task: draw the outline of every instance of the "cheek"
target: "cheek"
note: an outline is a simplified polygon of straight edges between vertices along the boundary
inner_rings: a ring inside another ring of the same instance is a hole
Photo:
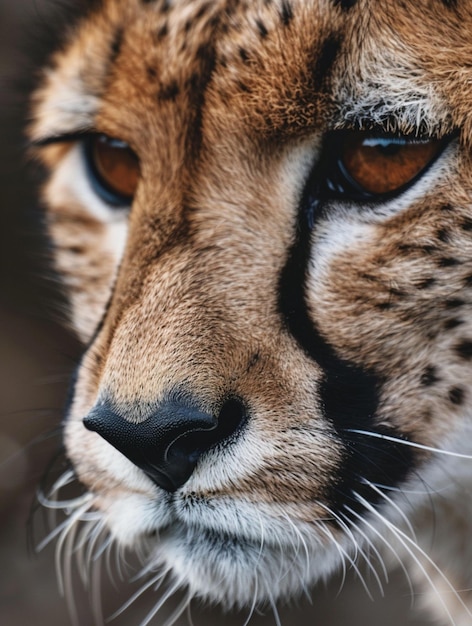
[[[127,217],[124,211],[116,212],[102,203],[95,195],[90,187],[83,165],[79,148],[75,146],[64,156],[44,191],[44,197],[50,209],[47,216],[48,230],[53,243],[55,267],[59,273],[71,306],[71,325],[84,342],[88,341],[101,317],[111,292],[111,288],[119,262],[123,254],[127,236]]]

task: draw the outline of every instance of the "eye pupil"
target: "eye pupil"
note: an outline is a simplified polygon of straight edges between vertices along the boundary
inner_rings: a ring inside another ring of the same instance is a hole
[[[89,136],[86,145],[86,157],[92,182],[97,192],[108,203],[117,206],[130,204],[136,191],[140,174],[139,160],[127,143],[103,134]]]

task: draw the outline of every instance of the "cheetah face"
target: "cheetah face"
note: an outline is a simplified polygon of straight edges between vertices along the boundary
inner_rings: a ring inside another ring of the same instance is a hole
[[[87,487],[86,510],[96,510],[116,542],[143,552],[148,570],[167,570],[194,595],[232,607],[289,597],[354,557],[355,546],[376,542],[389,531],[409,548],[396,516],[412,514],[411,502],[395,501],[394,491],[436,481],[437,447],[467,454],[472,339],[469,296],[472,283],[471,128],[470,10],[442,0],[390,4],[390,0],[279,0],[271,2],[104,0],[81,20],[53,59],[35,96],[30,136],[50,174],[42,192],[58,270],[70,300],[70,322],[87,347],[78,370],[63,429],[66,448],[78,480]],[[439,51],[430,34],[435,32],[445,46]]]

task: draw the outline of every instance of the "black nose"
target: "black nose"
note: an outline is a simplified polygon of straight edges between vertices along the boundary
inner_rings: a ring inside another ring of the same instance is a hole
[[[86,428],[96,432],[145,472],[157,485],[169,492],[173,492],[183,485],[190,477],[201,455],[210,448],[232,437],[244,424],[246,417],[244,406],[238,398],[226,401],[217,416],[202,412],[189,402],[173,401],[163,402],[153,414],[144,421],[136,423],[124,418],[105,403],[97,406],[82,420]],[[132,416],[132,411],[127,411],[128,418]]]

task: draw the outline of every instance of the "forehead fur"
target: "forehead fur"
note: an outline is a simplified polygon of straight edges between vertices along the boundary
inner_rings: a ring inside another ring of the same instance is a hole
[[[131,141],[174,99],[189,96],[191,109],[201,108],[207,85],[211,83],[212,98],[232,109],[236,121],[244,120],[263,135],[305,133],[324,122],[331,127],[381,125],[390,130],[411,133],[443,134],[460,125],[467,141],[471,133],[469,107],[471,95],[470,32],[472,25],[472,8],[466,3],[447,3],[440,0],[411,1],[391,4],[390,0],[343,2],[332,0],[292,0],[237,2],[230,0],[188,2],[159,0],[153,2],[110,0],[99,5],[83,20],[78,36],[55,57],[38,94],[33,135],[35,139],[81,130],[98,129]],[[100,114],[106,104],[106,120]]]

